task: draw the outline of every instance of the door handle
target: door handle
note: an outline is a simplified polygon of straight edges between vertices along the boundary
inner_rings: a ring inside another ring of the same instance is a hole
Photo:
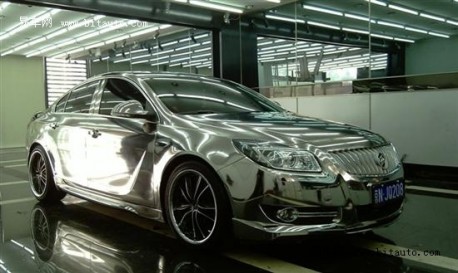
[[[90,130],[88,132],[89,136],[90,135],[94,138],[96,138],[100,136],[102,134],[98,131],[100,130],[94,129]]]
[[[59,127],[59,124],[55,122],[51,123],[49,126],[50,128],[55,129]]]

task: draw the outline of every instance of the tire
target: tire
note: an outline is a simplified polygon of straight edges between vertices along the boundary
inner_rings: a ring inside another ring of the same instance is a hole
[[[59,201],[65,197],[66,193],[58,189],[55,184],[52,172],[51,166],[44,150],[41,146],[36,146],[32,151],[29,158],[29,178],[33,195],[40,201],[47,202],[55,202]]]
[[[231,232],[231,210],[226,192],[220,179],[213,170],[201,163],[195,162],[184,162],[175,168],[168,180],[165,193],[165,210],[167,220],[172,230],[176,236],[189,245],[200,248],[211,248],[224,245],[230,238]]]

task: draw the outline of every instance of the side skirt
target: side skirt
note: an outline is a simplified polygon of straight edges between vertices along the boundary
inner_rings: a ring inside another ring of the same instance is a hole
[[[96,192],[86,188],[82,188],[71,186],[65,183],[59,183],[59,188],[68,193],[77,197],[94,202],[112,207],[121,209],[129,211],[134,213],[140,216],[151,219],[161,222],[165,222],[161,210],[152,208],[130,203],[107,195]]]

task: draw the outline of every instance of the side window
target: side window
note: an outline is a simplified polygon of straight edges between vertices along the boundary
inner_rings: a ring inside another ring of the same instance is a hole
[[[96,89],[99,82],[97,81],[82,86],[77,88],[72,91],[65,107],[65,112],[80,113],[89,113],[91,103],[93,95]]]
[[[69,91],[65,96],[62,97],[56,105],[55,110],[55,112],[64,112],[64,108],[70,93]]]
[[[145,110],[149,110],[151,108],[146,107],[147,103],[146,99],[139,89],[129,82],[125,80],[119,79],[108,79],[106,83],[103,91],[100,105],[99,114],[107,115],[111,115],[113,107],[122,102],[129,100],[136,100],[140,102],[143,106]]]

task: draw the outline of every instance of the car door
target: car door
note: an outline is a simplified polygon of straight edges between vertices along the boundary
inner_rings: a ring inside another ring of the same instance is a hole
[[[67,98],[65,103],[60,103],[56,106],[55,121],[50,124],[50,134],[54,141],[57,153],[56,168],[56,176],[65,180],[66,182],[85,186],[87,183],[86,168],[87,170],[86,157],[86,138],[88,129],[92,123],[93,111],[92,99],[95,92],[99,85],[100,81],[94,81],[78,87],[71,91],[64,99]]]
[[[87,138],[88,187],[114,195],[121,196],[129,195],[129,198],[143,200],[150,198],[150,182],[152,171],[152,155],[151,151],[155,136],[155,130],[144,130],[145,125],[151,126],[150,122],[140,118],[130,118],[113,116],[111,112],[113,108],[120,103],[131,100],[135,100],[141,103],[145,110],[154,112],[153,108],[139,88],[133,82],[119,78],[109,78],[104,81],[98,100],[99,109],[96,123],[91,127],[91,131]]]

